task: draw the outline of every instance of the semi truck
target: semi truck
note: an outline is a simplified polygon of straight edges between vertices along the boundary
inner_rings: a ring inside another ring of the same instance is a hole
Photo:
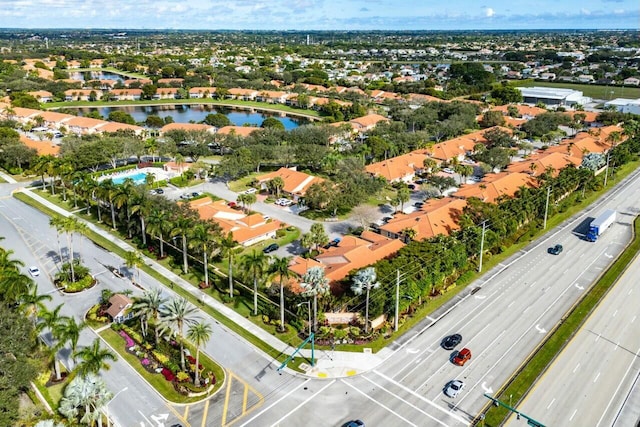
[[[598,237],[608,228],[615,222],[616,218],[616,211],[608,209],[590,223],[588,231],[586,235],[586,240],[593,242],[597,241]]]

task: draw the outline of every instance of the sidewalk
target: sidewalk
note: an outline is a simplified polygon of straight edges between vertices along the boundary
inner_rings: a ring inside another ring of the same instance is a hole
[[[356,375],[375,368],[394,352],[385,348],[375,354],[364,352],[360,353],[318,350],[315,351],[316,365],[307,370],[304,375],[316,378],[335,378]],[[210,306],[251,334],[257,337],[279,352],[289,355],[293,354],[295,348],[285,343],[202,291],[152,259],[143,255],[144,262],[187,292],[205,304]],[[86,224],[89,229],[110,241],[125,251],[132,251],[136,249],[108,232],[77,216],[80,221]],[[66,217],[74,215],[28,189],[23,188],[19,190],[48,208]],[[308,358],[312,357],[310,349],[303,349],[299,353]],[[268,361],[274,359],[270,356],[256,348]],[[287,372],[300,375],[300,373],[287,369]],[[232,330],[226,330],[230,333],[235,334]]]

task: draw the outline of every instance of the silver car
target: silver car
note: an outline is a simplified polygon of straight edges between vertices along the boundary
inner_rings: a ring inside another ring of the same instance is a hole
[[[463,381],[457,380],[452,380],[447,386],[444,391],[445,395],[449,397],[454,398],[462,391],[465,385]]]

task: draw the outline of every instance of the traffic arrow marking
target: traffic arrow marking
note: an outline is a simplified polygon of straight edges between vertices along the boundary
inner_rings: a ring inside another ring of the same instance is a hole
[[[167,412],[166,414],[154,415],[149,416],[157,423],[157,427],[164,427],[164,423],[160,421],[167,421],[169,416],[169,415]]]
[[[486,295],[474,295],[475,299],[477,299],[481,300],[486,298]]]
[[[493,389],[490,387],[486,387],[486,382],[483,382],[481,385],[481,386],[485,393],[490,394],[494,393],[493,392]]]
[[[542,334],[547,332],[546,329],[539,327],[539,326],[537,323],[535,327],[538,332]]]
[[[576,288],[580,290],[584,290],[584,287],[581,286],[576,283],[575,286]]]
[[[418,349],[409,348],[405,351],[409,354],[414,354],[419,353],[420,350]]]
[[[613,258],[613,255],[610,255],[606,253],[603,254],[608,258]]]

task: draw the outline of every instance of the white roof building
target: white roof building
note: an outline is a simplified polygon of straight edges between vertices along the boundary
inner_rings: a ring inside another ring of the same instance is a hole
[[[624,113],[628,113],[640,115],[640,99],[633,99],[617,98],[612,100],[608,101],[604,104],[605,108],[613,106],[618,111]]]
[[[556,106],[560,105],[565,106],[572,106],[576,104],[585,104],[591,102],[591,98],[584,96],[582,91],[570,89],[547,87],[518,87],[517,89],[521,91],[525,103],[534,104],[540,102],[550,106]]]

